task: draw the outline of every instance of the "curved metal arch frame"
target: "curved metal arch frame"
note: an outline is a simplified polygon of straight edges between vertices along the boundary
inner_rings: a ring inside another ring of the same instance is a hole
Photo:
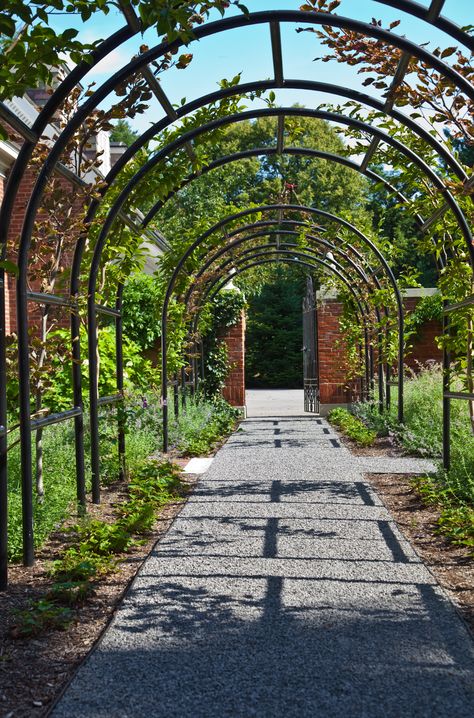
[[[261,236],[289,234],[293,236],[300,236],[300,232],[293,231],[286,229],[285,225],[291,228],[296,226],[308,228],[308,223],[299,220],[283,219],[261,221],[241,226],[226,235],[226,241],[236,237],[236,240],[217,250],[205,263],[199,270],[195,276],[193,281],[195,282],[204,274],[214,261],[224,254],[230,251],[236,246],[242,243]],[[360,253],[357,249],[347,242],[343,240],[343,246],[347,247],[358,259],[367,264],[368,271],[372,273],[377,288],[381,288],[380,283],[366,256]],[[315,240],[322,244],[332,251],[336,251],[346,258],[351,261],[349,256],[337,245],[323,238],[317,237],[313,234],[305,233],[305,239]],[[325,230],[318,226],[311,226],[311,232]],[[258,232],[250,235],[246,234],[242,236],[242,232],[252,231],[257,230],[262,230]],[[185,297],[185,303],[187,303],[190,291],[193,285],[192,284]]]
[[[244,251],[236,258],[229,258],[215,270],[220,274],[229,267],[236,267],[243,262],[251,258],[270,256],[274,254],[304,258],[310,255],[317,261],[322,257],[316,249],[306,247],[304,250],[293,244],[283,243],[278,247],[273,244],[261,244]],[[364,326],[366,353],[369,359],[366,363],[366,387],[373,386],[373,355],[371,341],[373,327],[369,325],[367,318],[370,314],[371,309],[365,298],[359,295],[351,284],[349,276],[346,276],[346,268],[333,258],[323,265],[339,271],[337,276],[344,279],[344,283],[355,298],[357,294],[360,310],[360,320]],[[369,280],[356,264],[351,261],[351,265],[356,270],[365,285],[369,288]],[[382,378],[379,371],[379,401],[383,402],[383,393]],[[197,316],[193,322],[192,332],[195,333],[197,328]],[[380,321],[380,313],[378,308],[374,308],[377,321]],[[378,332],[379,346],[381,342],[381,332]],[[201,303],[198,315],[203,307]],[[207,296],[207,289],[204,294]]]
[[[418,167],[439,192],[454,215],[464,238],[471,265],[474,269],[474,257],[473,238],[464,214],[452,194],[437,173],[416,153],[384,131],[355,118],[324,110],[290,107],[278,107],[244,111],[215,119],[185,133],[161,149],[142,166],[129,181],[119,194],[107,214],[97,241],[98,252],[101,252],[113,223],[134,189],[147,174],[163,160],[199,136],[216,129],[247,120],[269,117],[287,116],[320,119],[358,129],[391,146]]]
[[[204,273],[219,258],[230,252],[236,247],[260,237],[265,237],[275,235],[299,236],[299,232],[287,230],[267,230],[243,237],[233,242],[217,252],[206,262],[195,277],[184,298],[184,304],[188,308],[190,299],[199,279]],[[370,281],[363,269],[342,250],[332,243],[313,235],[306,235],[305,239],[309,239],[316,247],[322,246],[338,255],[352,267],[370,292]],[[275,244],[259,245],[243,251],[239,254],[237,258],[231,257],[218,267],[216,271],[220,272],[235,259],[239,259],[243,256],[262,249],[274,249],[290,247],[297,251],[303,249],[294,244],[284,243],[277,247]],[[383,345],[382,334],[380,327],[381,318],[379,308],[374,305],[374,310],[379,327],[377,331],[378,339],[379,357],[383,355]],[[379,409],[383,410],[383,378],[382,374],[383,370],[382,364],[378,362],[379,370],[378,376],[379,386]],[[360,298],[365,306],[364,318],[370,314],[370,308],[366,303],[365,298]],[[371,274],[377,290],[381,287],[377,277]],[[334,260],[335,265],[345,273],[346,269],[338,261]],[[319,254],[312,248],[305,248],[304,251]],[[196,333],[197,323],[193,322],[192,332]],[[385,317],[389,316],[388,309],[384,307]],[[386,367],[387,381],[388,383],[388,366],[385,362]],[[373,377],[373,366],[371,372],[371,380]],[[400,334],[397,339],[400,343]],[[369,384],[369,377],[366,382]]]
[[[108,214],[98,238],[89,272],[88,307],[90,388],[91,420],[91,443],[92,478],[94,501],[99,502],[99,482],[100,470],[98,449],[97,388],[97,373],[95,288],[101,255],[109,232],[115,218],[123,205],[123,201],[139,178],[146,171],[149,164],[157,161],[160,152],[136,174],[119,197]],[[25,296],[29,241],[22,242],[27,235],[23,234],[20,249],[20,277],[18,283],[17,302],[19,310],[19,324],[18,341],[22,356],[26,355],[28,344],[28,328],[27,324]],[[22,387],[20,409],[23,418],[22,429],[23,466],[31,466],[31,430],[29,426],[29,404],[27,394],[29,383],[29,364],[25,360],[20,366],[20,383]],[[84,238],[77,246],[74,258],[71,285],[77,292],[77,285]],[[271,116],[279,116],[283,114],[293,114],[294,108],[280,108],[276,110],[250,112],[250,116],[260,116],[262,112]],[[80,356],[80,347],[77,338],[77,318],[71,317],[71,324],[75,324],[71,332],[75,339],[73,347],[77,364]],[[214,123],[208,123],[197,130],[183,136],[177,143],[181,145],[186,142],[190,134],[206,132]],[[237,115],[215,121],[220,124],[243,120],[244,112]],[[80,393],[80,379],[76,371],[74,375],[75,395]],[[298,111],[297,115],[310,116],[318,116],[318,111]],[[388,143],[400,148],[404,146],[383,133]],[[337,116],[342,123],[357,125],[358,121]],[[97,203],[88,215],[87,222],[91,221],[98,208]],[[335,113],[320,113],[323,118],[330,118]],[[370,125],[358,122],[370,132]],[[32,486],[32,476],[26,479],[28,484]],[[25,217],[25,227],[28,227],[28,217]],[[419,159],[418,166],[426,165]],[[372,134],[381,133],[372,128]],[[169,146],[160,153],[169,152]],[[405,153],[410,155],[410,151],[406,149]],[[442,183],[439,179],[438,183],[441,188]],[[432,178],[435,183],[436,174]],[[26,214],[29,215],[30,205]]]
[[[177,278],[186,261],[201,244],[212,234],[236,219],[251,214],[258,214],[264,211],[281,209],[300,212],[318,216],[323,216],[337,222],[351,230],[368,246],[372,249],[386,271],[392,285],[396,298],[399,320],[399,338],[403,337],[403,308],[401,296],[395,279],[388,264],[380,251],[367,237],[351,224],[324,211],[299,205],[268,205],[235,213],[217,223],[195,241],[182,256],[178,263],[168,284],[163,305],[162,316],[162,389],[163,419],[163,431],[167,433],[168,414],[167,407],[167,319],[168,307]],[[399,341],[398,371],[398,413],[401,422],[403,419],[403,373],[404,351],[403,341]]]
[[[9,197],[2,208],[2,217],[6,222],[0,222],[0,241],[5,240],[8,229],[10,211],[22,176],[32,150],[41,135],[41,130],[73,86],[92,68],[113,49],[138,31],[140,24],[137,29],[127,25],[104,43],[92,54],[92,63],[84,62],[77,67],[54,93],[37,119],[32,136],[20,153],[21,157],[10,176]],[[311,25],[323,24],[349,28],[359,32],[363,35],[373,36],[393,46],[423,59],[448,77],[456,84],[456,80],[463,80],[453,69],[426,51],[419,48],[413,43],[390,32],[350,18],[336,17],[321,13],[314,13],[310,17],[298,11],[271,11],[252,15],[252,24],[276,22],[300,22]],[[445,18],[431,17],[429,11],[408,0],[395,0],[384,4],[389,4],[422,19],[450,34],[468,47],[472,47],[472,39],[453,23]],[[183,43],[176,41],[168,45],[163,42],[144,56],[129,64],[100,88],[100,92],[105,97],[114,87],[120,81],[149,62],[154,52],[156,57],[162,52],[179,48]],[[197,39],[242,25],[234,17],[198,28],[195,33]],[[0,369],[0,423],[5,426],[0,438],[0,453],[6,457],[6,423],[5,380],[4,372]],[[0,486],[3,495],[6,477],[6,458],[4,463],[3,459],[0,468]],[[0,547],[0,561],[2,570],[5,559],[3,541]],[[52,171],[56,162],[49,157],[47,173]],[[4,339],[0,339],[0,352],[4,357],[5,349]],[[94,102],[101,102],[98,91],[94,95]],[[3,291],[0,303],[4,304]],[[76,123],[80,124],[81,118],[76,118]],[[2,502],[1,510],[3,515],[4,507]],[[375,0],[383,4],[384,0]],[[469,93],[469,86],[464,87]]]
[[[284,250],[285,246],[294,248],[295,256],[298,251],[319,254],[312,246],[303,248],[295,244],[291,244],[287,242],[283,242],[279,245],[273,244],[258,244],[254,247],[251,247],[240,252],[237,257],[228,257],[215,271],[219,272],[253,251],[260,250],[268,248],[276,251],[280,249]],[[355,271],[370,292],[370,280],[361,268],[349,257],[335,246],[312,235],[306,237],[310,239],[312,244],[323,246],[341,256]],[[278,234],[292,236],[298,236],[297,232],[288,230],[284,230],[280,232],[263,231],[240,239],[228,246],[227,252],[220,252],[215,255],[206,264],[208,268],[218,259],[242,244],[260,237],[267,237],[273,234]],[[341,271],[346,271],[346,269],[336,258],[329,260]],[[193,294],[188,291],[183,301],[187,307],[192,295]],[[196,274],[195,283],[189,288],[195,290],[199,276]],[[371,309],[362,297],[361,299],[365,305],[365,309],[369,313]],[[378,308],[374,307],[375,314],[380,318],[380,314]]]
[[[235,278],[240,274],[252,268],[272,263],[282,264],[280,263],[293,264],[300,267],[305,266],[315,269],[317,264],[324,266],[333,272],[333,268],[322,260],[318,260],[313,257],[311,262],[292,259],[289,257],[280,257],[278,258],[264,258],[248,264],[236,270],[234,274],[226,276],[224,279],[217,277],[210,288],[211,291],[220,280],[222,282],[213,293],[213,296],[224,287],[229,280],[231,276]],[[369,350],[367,330],[364,328],[365,344],[364,357],[366,380],[367,386],[369,379],[369,364],[371,360],[371,354]],[[354,303],[359,312],[361,318],[361,322],[364,323],[364,314],[358,298],[349,281],[342,277],[341,280],[346,285],[353,296]]]
[[[339,122],[364,129],[398,149],[422,169],[442,192],[455,215],[466,239],[471,236],[464,215],[440,179],[417,155],[387,134],[360,121],[340,116],[334,113],[296,108],[271,108],[233,115],[211,122],[187,133],[155,155],[148,163],[137,172],[121,193],[108,213],[98,238],[89,272],[88,301],[89,347],[89,364],[92,377],[90,382],[92,462],[92,480],[94,488],[94,500],[99,501],[99,482],[100,470],[98,449],[97,396],[97,362],[95,342],[96,331],[95,288],[102,252],[111,227],[126,198],[139,180],[143,176],[158,162],[159,158],[167,155],[172,147],[180,147],[192,138],[213,128],[245,119],[264,116],[296,115],[306,117],[318,117]],[[19,255],[20,275],[17,287],[17,301],[19,312],[19,329],[18,334],[19,350],[24,361],[20,363],[20,384],[22,388],[20,406],[22,417],[22,443],[23,467],[31,466],[31,433],[28,392],[29,382],[29,369],[27,353],[28,341],[28,328],[25,297],[28,256],[28,243],[21,242]],[[28,485],[32,487],[32,476],[26,478]],[[76,338],[74,350],[79,353],[79,346]],[[403,402],[402,393],[399,391],[399,402]],[[399,418],[402,418],[402,410],[399,410]],[[24,226],[28,226],[27,217]]]
[[[35,202],[30,201],[25,219],[26,236],[24,231],[22,235],[22,240],[20,248],[20,255],[23,261],[20,263],[24,266],[27,266],[28,244],[27,238],[28,232],[28,225],[32,225],[31,224],[35,210]],[[65,137],[71,130],[71,128],[77,120],[78,115],[82,112],[84,112],[84,108],[94,99],[95,100],[97,99],[97,95],[104,91],[108,83],[105,83],[100,89],[96,91],[93,95],[78,111],[75,118],[72,119],[65,131],[64,130],[54,148],[51,154],[57,153],[62,141],[63,143]],[[458,84],[463,85],[463,77],[456,77],[457,73],[447,66],[442,68],[447,76],[451,77],[452,81],[458,80]],[[45,168],[43,168],[44,172],[42,171],[38,180],[39,183],[44,182],[49,173],[52,171],[51,166],[55,164],[51,160],[51,155],[49,161]],[[304,14],[298,13],[296,14],[292,13],[289,20],[290,21],[298,20],[304,22],[308,22],[308,17],[305,17]],[[19,343],[24,343],[27,347],[27,337],[25,331],[19,331]],[[19,291],[18,303],[21,311],[22,308],[24,310],[19,312],[24,316],[26,307],[22,307],[23,299],[19,296],[25,293],[22,291]],[[458,207],[454,201],[454,206],[452,205],[451,200],[450,193],[447,193],[446,198],[452,209],[456,213],[455,207]],[[20,289],[23,290],[26,279],[24,275],[20,278],[19,285]],[[434,56],[431,59],[431,63],[434,67],[439,66],[439,62]],[[137,60],[129,64],[129,69],[132,65],[136,66],[137,61],[139,66],[143,58],[137,58]],[[279,21],[288,21],[288,17],[284,12]],[[315,17],[316,16],[312,15],[309,24],[318,24],[317,19],[315,23]],[[394,39],[390,33],[386,33],[387,37],[385,39],[389,41]],[[363,123],[361,123],[361,127],[366,127],[367,131],[371,130],[370,126],[367,126]],[[358,24],[357,26],[359,29],[363,29],[367,32],[367,28],[363,28],[363,24],[362,25]],[[461,221],[462,212],[457,214],[458,221]],[[467,225],[464,223],[463,227],[464,233],[468,230]],[[307,87],[311,86],[313,89],[316,85],[310,83],[306,83]],[[112,80],[123,71],[119,71],[109,82],[114,81]],[[384,139],[390,144],[389,135]],[[26,365],[22,370],[22,374],[27,371]],[[338,18],[335,26],[339,26],[340,18]],[[281,109],[277,111],[279,115],[283,113]],[[421,53],[414,51],[414,54],[417,56]],[[261,23],[266,21],[262,16]],[[272,16],[276,14],[274,11],[271,12]],[[372,129],[372,134],[376,134],[373,128]],[[465,87],[464,89],[468,92],[469,88]],[[342,118],[339,118],[341,122],[345,122]],[[34,193],[38,188],[36,185]],[[252,22],[253,20],[257,16],[253,16]],[[106,227],[104,225],[104,231],[106,231]],[[397,41],[393,44],[397,45]],[[110,220],[110,213],[108,218]],[[374,101],[367,98],[372,102]],[[349,25],[351,22],[349,19]],[[416,48],[410,48],[414,50]],[[445,65],[442,62],[441,65]],[[32,200],[33,198],[34,192],[32,196]],[[442,71],[440,66],[440,71]],[[407,121],[405,118],[405,122]],[[26,435],[24,438],[26,439]]]
[[[207,174],[232,162],[263,156],[278,156],[285,155],[306,157],[312,159],[320,159],[334,162],[350,169],[366,177],[375,183],[381,183],[386,190],[395,196],[404,204],[408,204],[409,200],[386,179],[368,168],[364,170],[354,161],[347,157],[311,148],[303,147],[284,146],[280,150],[276,147],[259,147],[250,149],[224,156],[213,161],[196,172],[189,175],[183,183],[169,194],[164,200],[159,200],[149,211],[142,222],[142,226],[146,227],[160,209],[181,190],[193,181]],[[415,221],[421,226],[424,220],[420,215],[414,214]]]
[[[399,336],[403,337],[404,328],[403,309],[402,299],[394,275],[380,250],[359,230],[348,222],[331,214],[315,208],[305,207],[301,205],[290,205],[278,204],[276,205],[267,205],[246,210],[230,215],[216,224],[200,236],[183,254],[177,264],[168,284],[163,304],[162,315],[162,343],[161,347],[162,361],[162,386],[163,426],[167,425],[168,418],[167,403],[167,320],[168,306],[179,274],[188,259],[203,243],[207,238],[230,222],[250,214],[258,214],[264,211],[281,209],[309,214],[315,216],[323,216],[340,224],[356,234],[374,253],[387,273],[395,295],[399,319]],[[399,345],[398,366],[398,415],[401,423],[403,420],[403,382],[404,348],[402,340]]]
[[[188,308],[190,299],[197,287],[199,279],[212,265],[215,261],[247,242],[263,237],[278,235],[299,236],[298,232],[286,229],[280,230],[271,230],[267,229],[238,239],[231,243],[214,254],[203,266],[195,276],[184,298],[184,304]],[[304,238],[311,240],[311,245],[322,246],[338,255],[352,267],[370,292],[370,281],[363,269],[342,250],[335,245],[311,234]],[[265,245],[260,244],[240,252],[238,256],[228,258],[215,271],[219,272],[225,268],[249,253],[267,248],[275,250],[284,249],[284,245],[289,243],[282,243],[282,245],[269,244]],[[294,255],[298,250],[318,254],[312,246],[304,249],[295,244],[291,244],[295,251]],[[347,271],[335,258],[334,263],[338,270]],[[380,321],[380,313],[377,307],[373,307],[378,321]],[[371,312],[369,307],[362,298],[366,312]]]
[[[250,235],[246,235],[239,241],[226,245],[226,247],[214,253],[210,259],[208,259],[195,276],[193,282],[188,289],[184,299],[185,306],[188,306],[191,294],[196,283],[199,279],[215,260],[229,251],[235,246],[260,236],[267,236],[288,234],[296,237],[300,233],[279,229],[283,225],[307,227],[307,223],[295,220],[287,219],[284,220],[268,220],[242,226],[227,235],[225,239],[230,239],[234,236],[239,236],[241,232],[268,227],[265,231]],[[352,264],[353,268],[358,272],[363,272],[360,275],[363,281],[368,281],[365,273],[349,256],[349,255],[336,245],[322,238],[316,237],[312,234],[306,234],[305,238],[327,247],[331,251],[335,252]],[[366,256],[360,253],[357,249],[347,242],[344,242],[344,246],[348,248],[355,256],[359,260],[367,265],[367,270],[371,276],[377,289],[381,289],[382,287],[376,273],[368,261]],[[388,307],[383,307],[385,317],[389,317]],[[275,230],[270,229],[277,224],[279,228]],[[378,308],[374,307],[377,313],[378,315]],[[387,384],[387,389],[389,394],[389,387]],[[319,226],[314,228],[320,230]]]

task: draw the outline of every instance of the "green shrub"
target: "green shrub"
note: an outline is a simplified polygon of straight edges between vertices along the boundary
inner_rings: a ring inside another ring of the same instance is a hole
[[[76,497],[75,456],[73,440],[74,438],[72,422],[50,426],[44,431],[43,442],[44,488],[44,499],[41,503],[34,495],[33,502],[35,546],[39,547],[47,537],[61,522],[67,515]],[[19,447],[15,446],[8,454],[9,468],[8,504],[9,518],[8,526],[9,542],[9,558],[13,561],[20,560],[22,553],[22,511],[20,458]],[[33,447],[33,463],[34,461],[34,445]]]
[[[360,445],[365,447],[373,444],[376,437],[376,432],[371,430],[359,419],[345,409],[341,408],[335,408],[328,414],[328,418],[331,423],[340,428],[343,433]]]
[[[221,397],[215,397],[211,400],[199,395],[194,398],[188,399],[185,412],[180,413],[178,418],[172,424],[170,428],[170,441],[182,454],[192,456],[207,454],[212,450],[214,446],[233,430],[240,414],[238,410],[231,406]]]
[[[371,428],[393,433],[399,444],[406,452],[438,460],[438,469],[434,475],[413,478],[413,486],[425,503],[438,506],[441,512],[436,529],[456,544],[472,547],[474,539],[474,439],[466,401],[451,401],[451,468],[446,472],[441,465],[442,441],[442,369],[438,364],[420,368],[419,372],[406,379],[404,387],[404,425],[397,423],[397,390],[394,390],[391,411],[378,414],[376,404],[367,402],[354,405],[354,413]]]

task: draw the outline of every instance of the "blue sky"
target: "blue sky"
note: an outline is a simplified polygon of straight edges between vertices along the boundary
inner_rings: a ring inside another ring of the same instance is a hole
[[[270,39],[267,25],[230,31],[192,44],[189,49],[195,58],[186,70],[170,70],[162,78],[162,84],[172,102],[178,103],[185,96],[188,100],[217,88],[218,81],[224,77],[230,78],[241,71],[244,82],[273,76]],[[314,58],[322,53],[315,36],[309,33],[296,34],[294,25],[282,24],[282,39],[285,76],[334,82],[362,90],[361,79],[353,69],[342,65],[315,63]],[[386,23],[396,19],[403,20],[395,32],[420,43],[430,42],[431,47],[453,45],[452,39],[419,21],[373,0],[343,0],[337,13],[368,21],[374,16]],[[82,38],[89,40],[107,36],[123,25],[122,15],[113,8],[108,16],[96,16],[85,24],[69,16],[56,16],[53,23],[59,28],[77,26]],[[150,30],[143,38],[139,36],[131,40],[104,60],[100,67],[89,74],[89,78],[99,84],[121,65],[127,62],[143,42],[149,45],[156,44],[156,34]],[[443,14],[461,25],[474,23],[474,0],[446,0]],[[277,93],[277,103],[290,105],[296,102],[310,106],[323,100],[323,96],[287,90]],[[303,0],[247,0],[246,4],[251,11],[270,9],[298,9]],[[134,121],[136,128],[142,130],[163,115],[158,103],[152,102],[148,113]],[[422,3],[429,6],[428,0]]]

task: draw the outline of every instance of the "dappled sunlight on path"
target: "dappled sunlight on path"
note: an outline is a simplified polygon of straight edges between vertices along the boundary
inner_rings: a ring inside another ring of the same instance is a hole
[[[430,573],[401,534],[382,503],[362,474],[367,462],[378,472],[408,472],[428,466],[419,460],[353,457],[324,420],[304,416],[246,420],[221,450],[176,521],[148,559],[103,640],[79,672],[53,713],[54,718],[113,716],[199,718],[264,716],[384,718],[452,716],[470,718],[474,713],[474,651],[468,632]]]

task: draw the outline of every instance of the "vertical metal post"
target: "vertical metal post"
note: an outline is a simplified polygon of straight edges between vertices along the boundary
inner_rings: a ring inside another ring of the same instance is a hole
[[[126,477],[126,457],[125,434],[125,417],[123,401],[124,380],[123,365],[123,330],[122,301],[124,284],[120,283],[117,289],[115,308],[119,313],[115,318],[116,376],[117,393],[122,394],[122,402],[118,403],[116,408],[117,414],[118,447],[119,463],[119,479],[122,480]]]
[[[173,394],[174,404],[174,417],[176,421],[179,417],[179,392],[178,375],[179,374],[175,373],[174,378]]]
[[[193,383],[192,385],[192,389],[193,397],[197,393],[199,381],[198,371],[197,352],[197,345],[198,344],[194,343],[193,351],[192,364],[192,379]]]
[[[443,350],[443,378],[442,382],[443,394],[443,466],[446,471],[450,470],[451,459],[450,434],[451,412],[451,400],[446,395],[450,390],[450,368],[451,360],[450,351],[445,342],[450,338],[450,321],[448,313],[444,312],[443,317],[443,337],[444,341]],[[445,300],[443,304],[445,308],[447,304]]]
[[[204,381],[205,377],[205,362],[204,349],[204,345],[203,340],[201,340],[200,345],[200,350],[201,370],[201,380]]]
[[[392,375],[391,367],[388,361],[388,358],[390,354],[390,336],[387,328],[385,335],[385,345],[387,356],[386,354],[385,373],[385,377],[386,409],[389,410],[391,405],[391,387],[390,382],[392,378],[391,373]]]
[[[364,328],[364,346],[365,378],[365,383],[364,398],[366,401],[369,397],[370,377],[370,360],[369,341],[368,332],[367,328]]]
[[[31,437],[30,375],[29,368],[28,306],[27,293],[27,276],[28,256],[24,244],[20,249],[18,264],[20,272],[16,287],[17,307],[18,357],[19,393],[20,444],[21,468],[22,498],[23,560],[24,566],[32,566],[34,562],[33,496],[32,454]]]
[[[374,348],[371,340],[370,339],[369,348],[369,363],[370,385],[370,398],[373,398],[375,386],[374,375],[375,377],[374,366],[375,365],[374,358]]]
[[[186,406],[186,374],[185,367],[181,367],[181,399],[182,409],[185,410]]]
[[[397,401],[398,405],[397,409],[398,413],[398,419],[399,423],[403,423],[404,419],[404,348],[405,344],[404,333],[404,308],[397,288],[398,316],[398,331],[399,335],[398,348],[398,394]]]
[[[0,268],[0,424],[3,428],[3,432],[0,436],[0,591],[6,590],[8,583],[8,491],[7,468],[7,433],[6,378],[6,353],[5,330],[5,277],[4,270]]]
[[[80,509],[85,510],[86,506],[85,472],[84,453],[84,423],[82,389],[81,362],[80,331],[80,320],[77,305],[71,309],[70,324],[72,359],[72,381],[74,406],[81,409],[80,415],[75,417],[74,421],[75,441],[76,481],[76,485],[77,499]],[[72,300],[77,301],[77,293]]]
[[[168,409],[167,402],[168,390],[167,359],[167,314],[165,310],[163,310],[162,320],[161,343],[162,380],[161,393],[163,432],[163,453],[168,453]]]
[[[98,326],[94,295],[90,294],[88,298],[88,348],[89,370],[89,388],[91,463],[92,499],[95,504],[100,504],[100,461],[98,405]]]
[[[384,387],[383,354],[383,335],[380,329],[378,331],[378,355],[377,359],[378,369],[378,405],[379,413],[382,414],[384,409]]]

